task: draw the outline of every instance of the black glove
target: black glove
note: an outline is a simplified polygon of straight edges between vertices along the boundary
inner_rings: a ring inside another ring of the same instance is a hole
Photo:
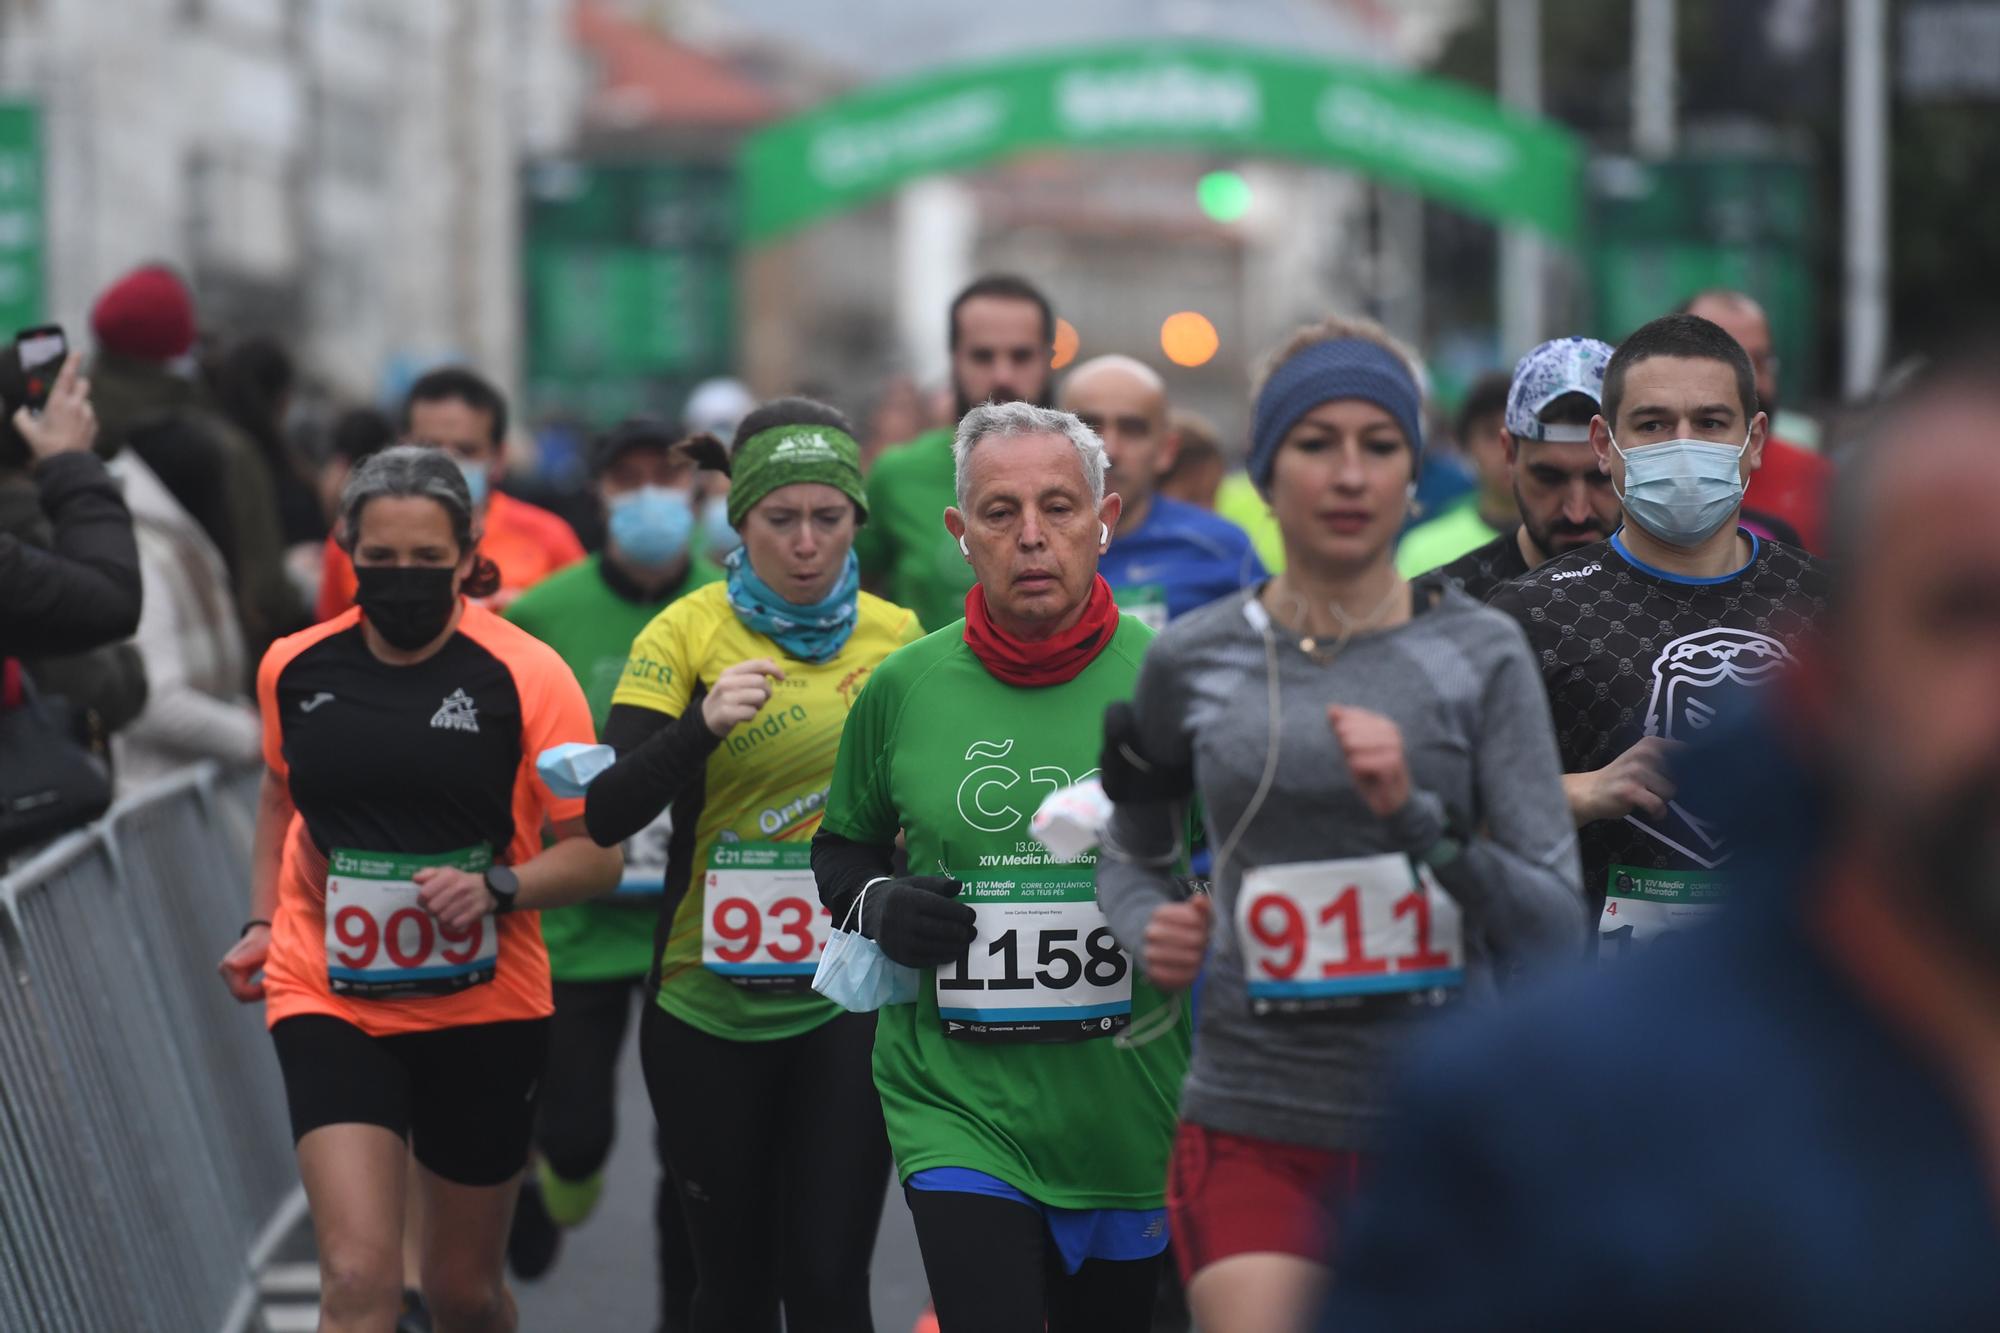
[[[974,909],[956,900],[964,885],[945,875],[927,875],[885,880],[866,889],[861,912],[861,932],[876,942],[888,958],[899,964],[912,967],[938,967],[960,958],[977,934]]]

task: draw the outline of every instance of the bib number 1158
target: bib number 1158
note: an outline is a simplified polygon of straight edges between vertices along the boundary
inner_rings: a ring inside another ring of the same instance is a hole
[[[1093,902],[1000,902],[972,902],[978,918],[978,936],[960,959],[936,970],[936,997],[948,1037],[1014,1041],[1066,1041],[1109,1035],[1129,1022],[1132,993],[1131,965]]]

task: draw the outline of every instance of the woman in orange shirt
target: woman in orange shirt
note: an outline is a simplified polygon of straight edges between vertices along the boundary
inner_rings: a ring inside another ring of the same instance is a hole
[[[555,798],[536,776],[536,756],[553,745],[595,740],[587,702],[569,670],[551,649],[468,599],[491,590],[493,567],[477,554],[471,498],[457,467],[436,450],[400,446],[369,459],[346,486],[338,530],[359,574],[358,607],[273,645],[258,672],[266,760],[253,869],[253,917],[219,969],[239,1000],[263,1000],[285,1080],[300,1169],[319,1241],[323,1330],[389,1328],[399,1311],[406,1165],[413,1155],[424,1214],[423,1296],[442,1329],[509,1330],[516,1324],[502,1269],[507,1229],[530,1139],[535,1090],[546,1056],[552,984],[535,911],[608,893],[620,879],[620,853],[597,847],[582,830],[583,801]]]

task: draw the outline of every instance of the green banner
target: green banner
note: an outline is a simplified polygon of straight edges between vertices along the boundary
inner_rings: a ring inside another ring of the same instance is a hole
[[[43,322],[43,232],[42,161],[38,107],[28,103],[0,102],[0,337],[11,337],[14,331]]]
[[[1293,158],[1349,168],[1493,219],[1533,227],[1564,243],[1576,238],[1583,144],[1553,122],[1514,113],[1471,89],[1386,68],[1214,45],[1164,44],[1053,53],[941,72],[870,88],[768,128],[746,140],[740,159],[745,239],[763,242],[866,202],[915,177],[967,168],[1023,151],[1056,148],[1181,147]]]

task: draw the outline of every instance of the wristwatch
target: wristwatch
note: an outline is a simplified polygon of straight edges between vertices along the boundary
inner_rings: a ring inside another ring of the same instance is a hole
[[[487,869],[484,875],[484,883],[495,902],[494,915],[503,915],[514,909],[519,886],[517,875],[510,866],[496,864]]]

